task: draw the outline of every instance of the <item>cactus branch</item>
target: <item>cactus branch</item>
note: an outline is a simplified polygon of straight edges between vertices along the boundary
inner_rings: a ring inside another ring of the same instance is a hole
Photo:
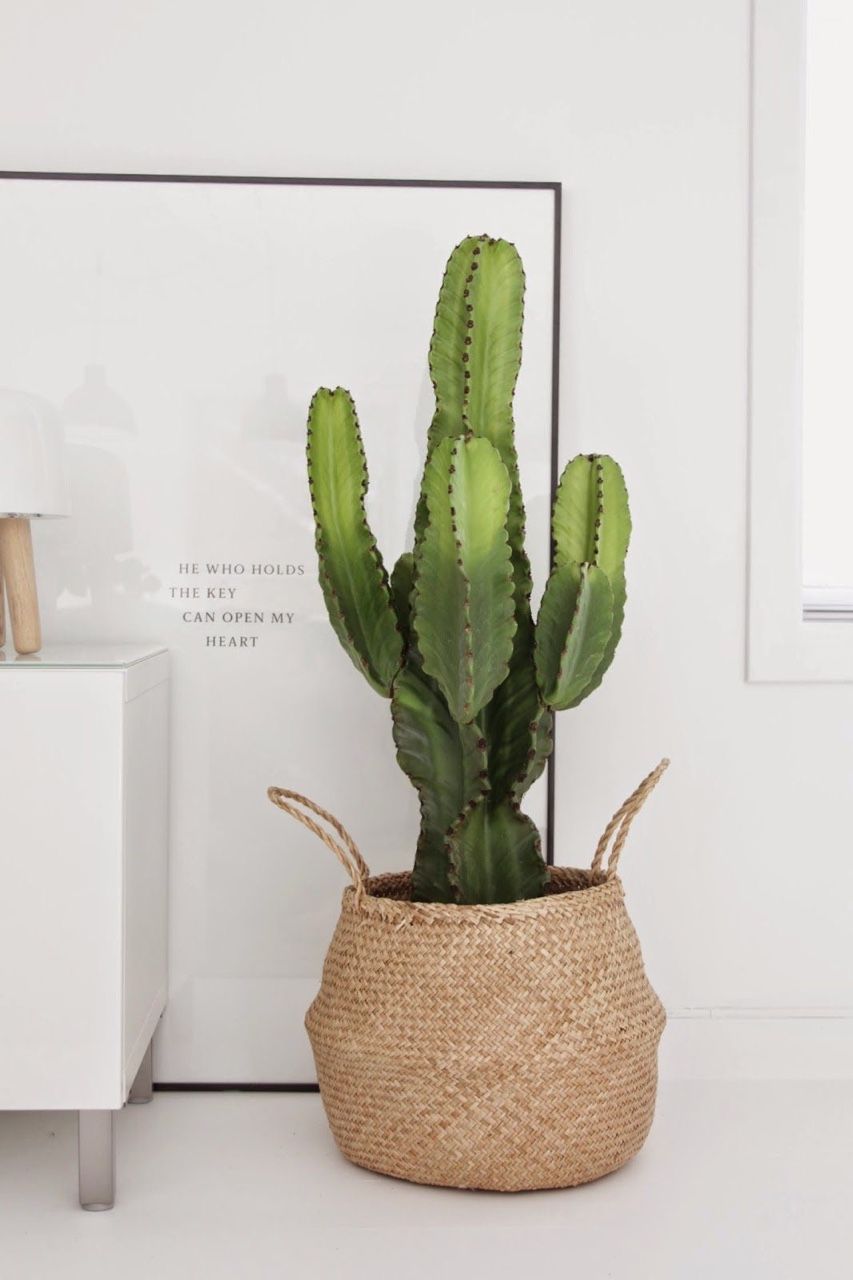
[[[611,457],[604,455],[580,455],[567,464],[560,480],[555,500],[552,522],[555,565],[591,563],[604,570],[609,576],[624,563],[630,537],[631,523],[625,484],[621,470]]]
[[[631,521],[627,491],[621,470],[612,458],[605,455],[582,455],[572,460],[565,469],[559,485],[554,507],[552,526],[556,566],[588,561],[607,573],[613,596],[613,614],[610,634],[597,669],[589,681],[584,696],[594,691],[600,684],[613,659],[621,635],[626,601],[625,560],[630,539]]]
[[[509,476],[496,450],[484,439],[444,440],[435,450],[426,470],[424,484],[429,522],[415,554],[414,628],[425,671],[437,681],[455,719],[469,724],[507,674],[515,628],[510,554],[505,525],[510,491]]]
[[[402,641],[391,604],[388,579],[375,539],[367,522],[364,506],[368,477],[362,441],[352,398],[346,390],[322,388],[312,398],[308,424],[308,472],[316,529],[316,545],[320,568],[320,580],[332,624],[349,657],[378,692],[390,697],[391,683],[402,661]]]
[[[417,900],[453,901],[445,845],[446,833],[469,803],[479,798],[488,789],[486,744],[477,725],[459,725],[452,717],[445,701],[434,682],[411,662],[395,678],[392,700],[393,733],[398,762],[418,791],[421,814],[421,832],[416,854],[412,894]]]
[[[411,639],[411,601],[414,577],[414,558],[412,552],[405,552],[400,555],[391,574],[390,585],[392,602],[400,631],[405,645],[409,646]]]
[[[510,902],[542,895],[547,878],[547,869],[542,858],[539,833],[534,823],[505,800],[494,807],[485,796],[462,816],[448,835],[447,846],[451,866],[450,877],[460,903]]]
[[[510,793],[511,800],[517,804],[520,803],[525,793],[542,774],[554,747],[554,713],[548,706],[540,704],[535,717],[528,727],[530,745],[522,769],[514,779]]]
[[[496,689],[493,697],[483,710],[479,718],[489,745],[489,770],[492,793],[497,800],[511,796],[528,768],[530,753],[534,748],[534,725],[542,708],[533,661],[534,631],[528,610],[517,613],[518,630],[515,635],[509,673],[506,678]]]
[[[514,245],[484,236],[465,238],[452,252],[441,288],[430,349],[430,370],[436,397],[436,409],[429,433],[428,458],[442,439],[467,433],[488,438],[498,451],[510,475],[512,485],[507,523],[518,605],[529,599],[531,588],[530,566],[524,549],[525,518],[514,439],[512,404],[520,364],[525,279],[522,264]],[[425,525],[425,504],[421,500],[416,519],[416,533],[419,538]]]
[[[601,662],[611,631],[613,616],[613,595],[608,576],[593,564],[568,564],[555,569],[548,581],[541,605],[536,631],[535,663],[539,685],[544,701],[555,710],[567,709],[582,700]]]
[[[465,365],[462,358],[469,343],[470,323],[466,279],[470,273],[474,250],[481,238],[467,237],[453,251],[448,261],[439,294],[429,352],[429,369],[435,395],[436,405],[428,436],[428,457],[443,439],[464,434],[463,406],[465,395]]]

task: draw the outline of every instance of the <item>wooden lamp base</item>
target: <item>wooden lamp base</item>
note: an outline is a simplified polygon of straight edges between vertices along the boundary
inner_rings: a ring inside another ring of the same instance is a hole
[[[2,517],[0,521],[0,646],[5,641],[5,610],[3,606],[4,583],[8,601],[14,647],[19,654],[33,654],[41,648],[41,632],[30,523],[27,517]]]

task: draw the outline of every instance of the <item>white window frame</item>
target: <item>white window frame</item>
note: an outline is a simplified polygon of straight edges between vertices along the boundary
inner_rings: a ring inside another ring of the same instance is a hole
[[[808,596],[804,605],[802,560],[802,270],[805,103],[805,0],[753,0],[752,21],[751,197],[750,202],[749,506],[748,677],[751,681],[853,682],[853,615]]]

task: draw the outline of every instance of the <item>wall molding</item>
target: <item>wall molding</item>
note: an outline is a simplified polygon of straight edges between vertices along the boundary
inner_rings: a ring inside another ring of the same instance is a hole
[[[752,1007],[740,1006],[687,1006],[668,1010],[667,1015],[668,1019],[750,1019],[758,1020],[841,1019],[853,1019],[853,1007],[840,1006],[818,1007],[807,1006],[793,1007],[759,1006]]]
[[[779,1006],[700,1006],[669,1009],[660,1054],[660,1075],[663,1080],[839,1080],[853,1080],[853,1007]],[[194,1092],[240,1091],[263,1092],[317,1092],[312,1070],[306,1069],[303,1081],[258,1083],[245,1081],[157,1081],[155,1088],[162,1091]],[[306,1067],[310,1061],[306,1043]]]
[[[817,1079],[826,1080],[853,1080],[853,1009],[844,1007],[715,1007],[674,1009],[668,1012],[668,1024],[661,1044],[660,1071],[662,1079],[777,1080]]]

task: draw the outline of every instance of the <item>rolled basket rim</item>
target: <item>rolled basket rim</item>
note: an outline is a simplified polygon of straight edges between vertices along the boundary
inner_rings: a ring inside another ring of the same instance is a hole
[[[476,904],[417,902],[377,893],[377,889],[399,886],[411,881],[411,872],[390,872],[373,875],[365,882],[364,891],[360,896],[352,884],[343,891],[342,910],[394,920],[400,923],[470,924],[482,921],[514,923],[545,915],[580,909],[595,899],[620,899],[625,896],[621,880],[616,873],[580,887],[553,890],[538,897],[508,903]],[[565,876],[566,880],[590,878],[590,869],[567,867],[548,867],[551,875]]]

